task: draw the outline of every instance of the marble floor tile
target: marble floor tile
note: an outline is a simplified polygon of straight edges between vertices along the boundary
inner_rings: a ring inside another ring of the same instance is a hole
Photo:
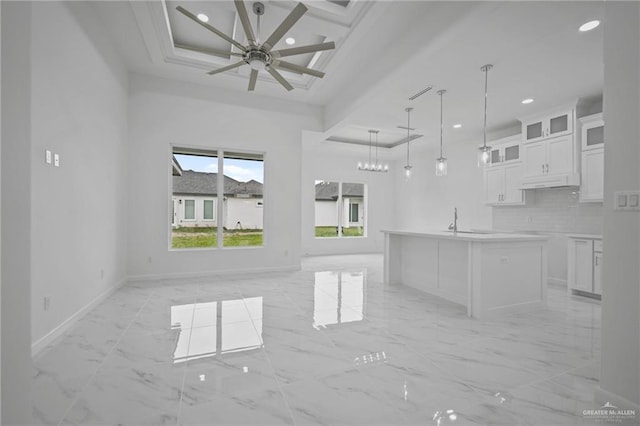
[[[569,294],[564,288],[549,286],[547,306],[539,310],[514,313],[482,321],[467,317],[464,307],[401,285],[387,286],[382,283],[382,255],[352,255],[303,258],[301,271],[158,280],[124,285],[33,359],[33,420],[39,424],[78,425],[259,425],[263,424],[328,425],[568,425],[599,424],[582,413],[600,407],[593,402],[598,383],[601,342],[601,302]],[[637,424],[639,419],[627,419],[620,424]]]

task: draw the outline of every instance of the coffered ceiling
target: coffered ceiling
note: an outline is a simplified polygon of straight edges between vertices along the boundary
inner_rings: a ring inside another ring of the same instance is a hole
[[[244,44],[246,40],[232,1],[171,1],[99,2],[94,5],[116,41],[132,71],[222,88],[249,102],[252,96],[281,99],[321,106],[325,112],[325,132],[321,138],[340,144],[368,144],[368,129],[378,129],[380,146],[394,147],[405,141],[407,116],[404,108],[412,107],[412,138],[423,135],[416,143],[435,146],[439,139],[440,104],[437,90],[446,89],[443,101],[445,138],[448,143],[475,143],[482,134],[484,95],[484,75],[479,68],[488,62],[495,66],[489,73],[488,124],[491,131],[517,126],[518,118],[578,99],[595,100],[602,94],[603,74],[602,47],[603,25],[587,33],[578,32],[579,25],[593,19],[603,20],[603,2],[527,2],[333,1],[319,0],[303,1],[309,10],[274,49],[286,48],[284,38],[291,36],[301,45],[332,41],[337,44],[334,50],[291,57],[291,61],[327,73],[323,79],[290,72],[284,77],[296,88],[289,93],[268,74],[261,72],[254,92],[247,93],[249,66],[210,76],[205,73],[238,60],[225,55],[200,53],[175,46],[185,44],[231,52],[231,45],[177,12],[176,7],[180,5],[194,13],[206,13],[212,25]],[[296,1],[265,1],[259,37],[266,38],[296,5]],[[252,12],[252,2],[246,2],[254,30],[257,18]],[[408,98],[430,86],[430,90],[414,100]],[[530,97],[535,101],[525,106],[519,101]],[[451,128],[454,123],[463,124],[459,130]]]

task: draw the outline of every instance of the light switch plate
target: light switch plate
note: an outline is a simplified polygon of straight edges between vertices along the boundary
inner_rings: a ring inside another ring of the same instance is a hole
[[[55,153],[54,156],[54,165],[55,167],[59,167],[60,163],[60,159],[59,154]]]
[[[616,191],[614,194],[614,211],[640,211],[640,191]]]
[[[52,152],[49,150],[45,150],[45,160],[46,164],[51,164],[52,162]]]

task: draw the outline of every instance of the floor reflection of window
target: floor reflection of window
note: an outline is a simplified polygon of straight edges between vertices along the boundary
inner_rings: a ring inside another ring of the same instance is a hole
[[[314,302],[314,328],[323,328],[330,325],[359,321],[363,320],[365,302],[364,271],[352,272],[336,272],[324,271],[315,273]]]
[[[257,349],[262,347],[262,297],[235,300],[221,301],[171,306],[171,328],[180,330],[174,353],[174,363],[178,363],[228,353]]]

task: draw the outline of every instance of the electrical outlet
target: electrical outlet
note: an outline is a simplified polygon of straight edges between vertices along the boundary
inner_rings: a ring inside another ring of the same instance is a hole
[[[52,152],[49,150],[45,150],[45,160],[46,164],[51,164],[52,162]]]
[[[614,211],[640,211],[640,191],[616,191],[614,194]]]
[[[60,158],[59,154],[55,153],[54,156],[54,165],[55,167],[59,167],[60,165]]]

